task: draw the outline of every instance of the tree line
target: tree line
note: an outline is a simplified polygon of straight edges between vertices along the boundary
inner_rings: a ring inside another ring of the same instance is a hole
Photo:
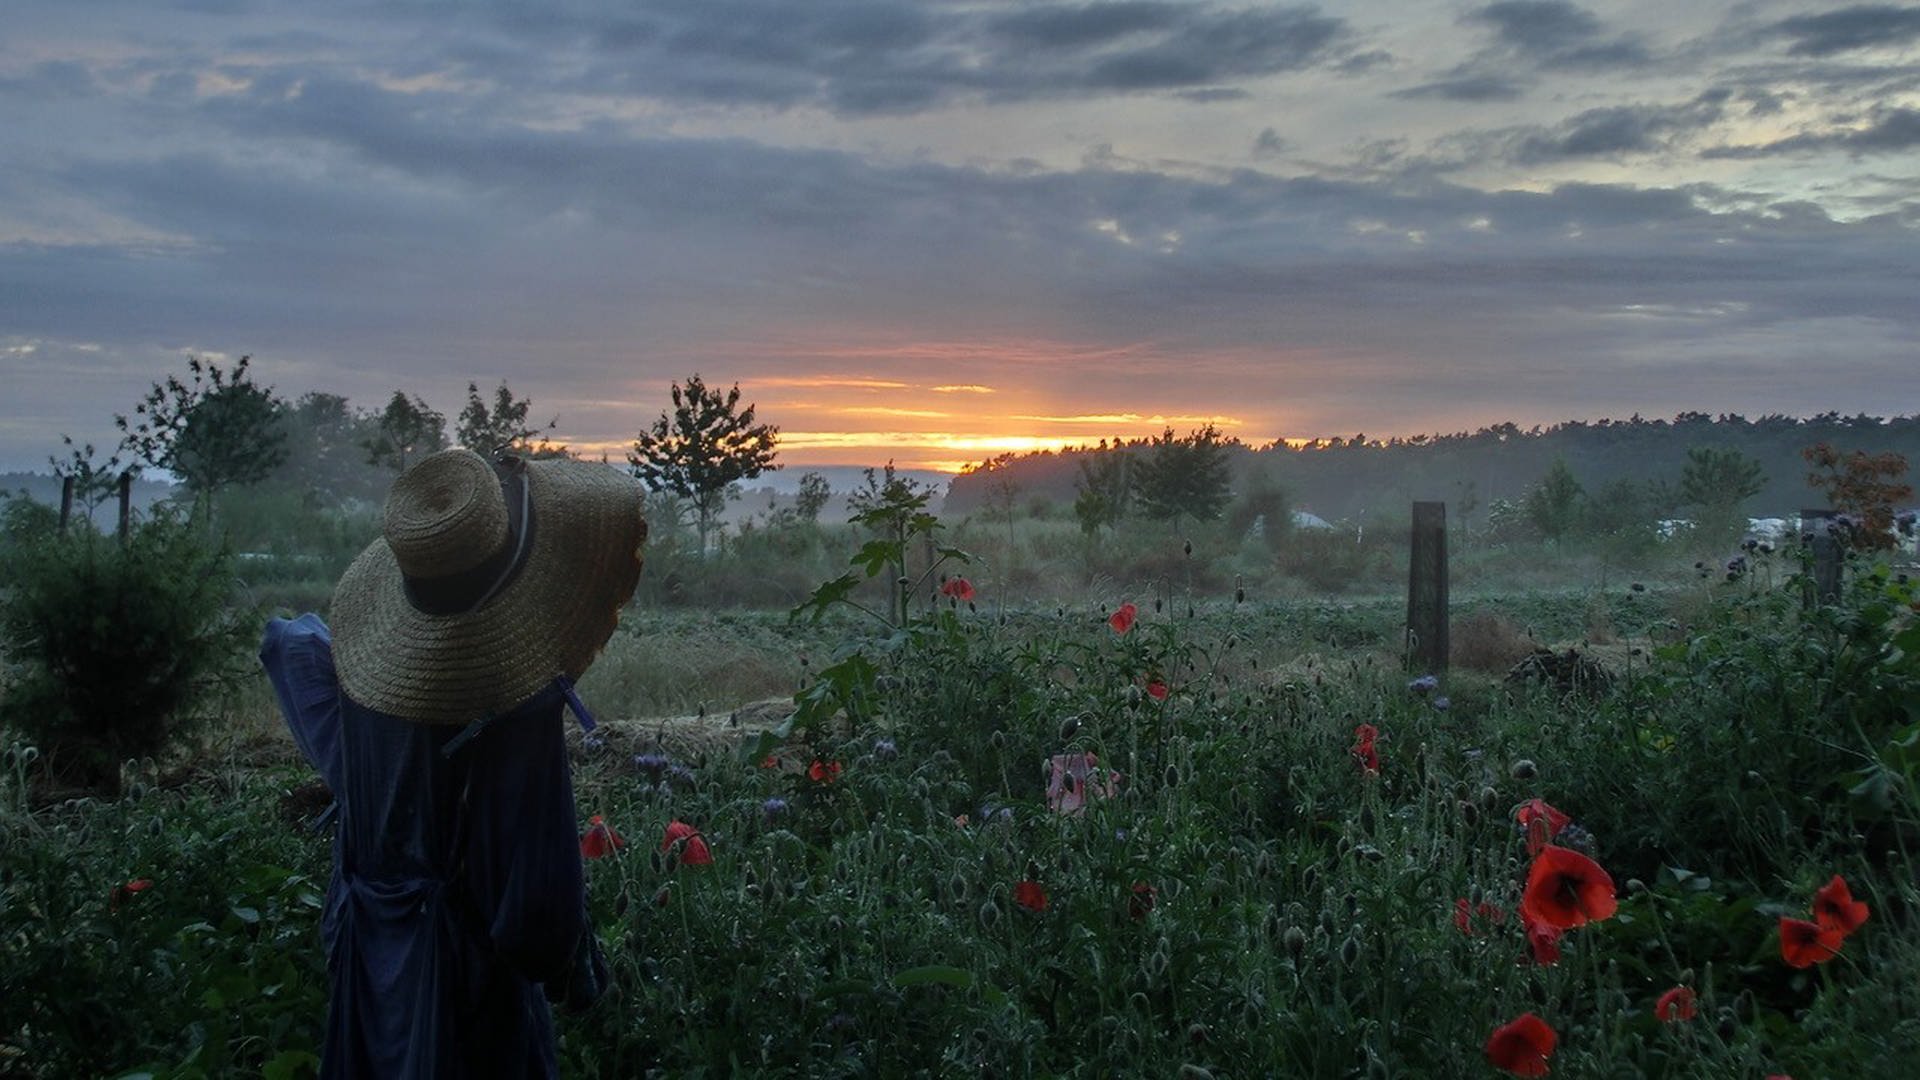
[[[228,488],[268,485],[297,492],[308,508],[323,509],[381,499],[393,478],[426,456],[457,444],[487,456],[504,451],[533,458],[575,457],[568,447],[549,440],[559,421],[534,422],[532,399],[515,394],[504,379],[490,395],[469,381],[466,402],[449,431],[447,418],[419,397],[397,390],[378,411],[355,407],[342,395],[314,390],[290,402],[256,380],[249,355],[229,365],[190,355],[185,377],[170,375],[154,384],[129,414],[115,415],[121,444],[103,459],[96,448],[62,436],[66,455],[49,458],[56,476],[73,481],[76,502],[87,511],[109,496],[123,473],[153,468],[173,475],[191,499],[194,512],[211,519],[216,497]],[[670,387],[671,407],[636,435],[626,465],[650,490],[688,500],[697,521],[703,550],[712,526],[739,482],[780,467],[775,461],[778,427],[757,422],[753,403],[742,404],[739,385],[725,391],[707,385],[698,373]],[[803,486],[802,506],[826,501],[817,483]]]

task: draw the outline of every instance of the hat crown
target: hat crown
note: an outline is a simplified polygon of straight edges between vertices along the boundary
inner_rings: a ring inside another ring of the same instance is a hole
[[[403,575],[415,579],[432,579],[469,571],[497,552],[508,539],[509,515],[500,482],[492,466],[473,451],[462,448],[434,453],[403,473],[390,490],[384,511],[383,534]]]

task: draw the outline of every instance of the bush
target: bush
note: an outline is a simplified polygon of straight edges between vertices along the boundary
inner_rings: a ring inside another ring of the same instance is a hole
[[[10,669],[0,717],[42,748],[57,779],[102,793],[117,794],[121,761],[155,754],[192,720],[209,693],[231,680],[254,629],[247,612],[230,607],[231,580],[227,553],[207,547],[195,529],[173,517],[160,517],[139,528],[125,547],[90,532],[28,544],[18,551],[7,575],[8,596],[0,616],[0,638]]]

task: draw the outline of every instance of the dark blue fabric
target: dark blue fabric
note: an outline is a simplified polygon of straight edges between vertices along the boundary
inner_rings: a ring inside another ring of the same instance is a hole
[[[564,700],[557,687],[496,718],[451,755],[441,752],[461,727],[407,722],[360,706],[339,691],[327,629],[316,615],[269,623],[260,654],[297,743],[331,787],[340,808],[323,936],[332,986],[322,1073],[326,1077],[548,1077],[556,1075],[549,997],[584,1006],[582,985],[597,993],[602,966],[588,928],[576,816],[560,715]]]

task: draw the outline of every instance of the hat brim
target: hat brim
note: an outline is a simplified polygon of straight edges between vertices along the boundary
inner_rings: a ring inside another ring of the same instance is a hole
[[[417,610],[406,598],[401,570],[385,539],[376,540],[352,563],[335,589],[330,612],[336,670],[345,693],[360,705],[404,719],[434,724],[460,724],[511,709],[563,675],[577,680],[617,628],[619,612],[637,587],[647,529],[642,513],[643,492],[637,481],[603,464],[556,460],[528,462],[527,473],[535,523],[532,552],[514,580],[476,612],[437,616]]]

